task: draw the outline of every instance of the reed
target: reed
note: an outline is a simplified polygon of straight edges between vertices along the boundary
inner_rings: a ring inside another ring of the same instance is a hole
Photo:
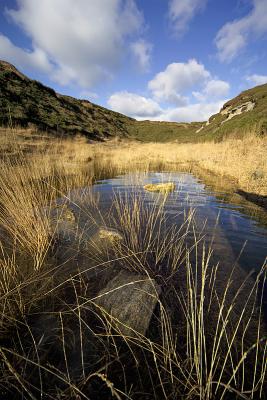
[[[266,331],[263,320],[263,294],[266,277],[266,263],[256,276],[248,276],[241,282],[237,264],[226,277],[222,265],[213,264],[212,247],[204,244],[202,232],[196,226],[194,209],[184,214],[180,226],[173,224],[165,210],[168,193],[153,194],[155,202],[148,204],[138,190],[146,172],[154,169],[171,171],[182,166],[187,169],[196,164],[220,174],[225,174],[237,180],[237,184],[249,191],[265,194],[266,162],[262,149],[265,139],[247,138],[237,148],[238,141],[213,144],[160,144],[119,143],[89,144],[83,139],[61,140],[38,136],[34,141],[29,132],[11,131],[0,138],[5,153],[1,154],[0,183],[0,278],[0,367],[2,395],[6,398],[49,399],[90,398],[143,399],[225,399],[234,398],[255,399],[264,398],[266,387],[267,356]],[[123,334],[115,318],[97,305],[97,290],[102,272],[112,276],[113,270],[122,268],[143,275],[161,287],[162,292],[146,335],[133,331],[128,335]],[[123,238],[106,244],[87,235],[86,227],[77,233],[76,224],[70,241],[62,242],[60,212],[54,218],[59,196],[61,207],[72,205],[88,218],[88,230],[103,227],[115,228]],[[109,210],[102,211],[97,197],[91,191],[79,191],[73,196],[73,189],[89,186],[98,179],[110,177],[135,170],[131,189],[126,193],[115,193]],[[65,261],[59,263],[55,250],[62,243]],[[76,259],[85,261],[69,273]],[[259,178],[251,177],[255,169],[263,171]]]

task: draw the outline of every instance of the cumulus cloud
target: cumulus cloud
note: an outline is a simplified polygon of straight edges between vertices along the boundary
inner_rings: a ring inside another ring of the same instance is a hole
[[[199,121],[207,120],[210,116],[218,111],[226,101],[225,99],[229,92],[230,86],[228,82],[213,78],[210,72],[201,64],[194,60],[190,60],[186,63],[173,63],[168,65],[165,70],[156,74],[154,78],[148,82],[147,86],[152,96],[146,97],[125,91],[115,93],[109,98],[108,103],[112,109],[138,119],[143,119],[184,122]],[[201,91],[193,91],[195,87],[200,87]]]
[[[142,39],[139,39],[139,40],[133,43],[132,42],[131,49],[137,63],[138,68],[143,72],[148,72],[150,68],[151,57],[152,49],[152,44]]]
[[[248,82],[253,84],[254,85],[261,85],[267,83],[267,75],[262,75],[255,74],[248,76],[246,79]]]
[[[209,78],[210,74],[203,65],[193,59],[185,63],[175,63],[169,64],[165,70],[159,73],[148,83],[148,87],[151,91],[153,95],[157,100],[166,102],[180,106],[186,104],[187,98],[181,94],[189,90],[194,86],[198,85]]]
[[[39,70],[43,72],[51,72],[52,66],[45,52],[41,48],[35,47],[32,52],[28,52],[15,46],[6,36],[0,34],[0,58],[6,60],[23,68],[28,69],[33,69],[37,68]]]
[[[185,122],[200,121],[204,121],[208,120],[210,116],[218,112],[222,107],[225,102],[225,100],[209,103],[201,103],[189,104],[185,106],[181,107],[173,108],[165,110],[160,116],[160,120],[164,121]]]
[[[17,8],[6,10],[7,14],[21,27],[32,40],[33,51],[25,51],[9,43],[13,52],[12,61],[21,66],[20,60],[25,59],[27,63],[38,57],[35,52],[39,51],[48,62],[49,68],[53,68],[51,75],[53,79],[61,84],[75,83],[84,88],[90,88],[96,83],[111,76],[120,61],[122,56],[126,38],[139,32],[143,23],[143,17],[133,0],[74,0],[44,0],[40,1],[32,0],[17,0]],[[8,51],[1,48],[0,53],[1,57],[8,59]]]
[[[193,96],[198,100],[200,101],[204,101],[207,99],[217,99],[224,98],[229,94],[230,86],[228,82],[222,80],[214,79],[210,79],[206,84],[202,92],[193,92]]]
[[[169,8],[168,15],[173,29],[176,34],[179,35],[183,34],[187,29],[190,22],[197,13],[204,8],[206,4],[206,0],[169,0]]]
[[[125,114],[139,120],[150,119],[150,120],[169,121],[183,122],[202,121],[208,120],[211,115],[217,113],[225,102],[225,100],[222,100],[215,102],[188,104],[184,106],[176,107],[162,108],[157,102],[150,98],[145,97],[132,93],[126,92],[119,92],[115,93],[109,98],[108,103],[112,110]]]
[[[144,97],[137,94],[132,93],[125,91],[120,92],[116,92],[109,98],[108,103],[112,110],[131,116],[138,119],[152,118],[160,115],[162,111],[158,103],[153,100],[154,99]]]
[[[215,39],[215,43],[217,47],[219,59],[223,62],[229,62],[240,53],[241,50],[247,45],[248,41],[267,32],[267,0],[253,0],[253,8],[251,12],[244,17],[225,24],[220,30]]]

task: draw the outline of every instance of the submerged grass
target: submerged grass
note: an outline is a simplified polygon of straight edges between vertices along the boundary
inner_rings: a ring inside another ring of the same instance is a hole
[[[74,198],[70,192],[75,188],[87,187],[97,180],[129,171],[137,171],[136,182],[140,182],[141,177],[138,171],[177,169],[177,163],[191,165],[197,162],[201,166],[236,179],[241,188],[264,195],[267,169],[261,148],[267,143],[251,137],[240,143],[197,144],[188,146],[127,143],[88,144],[82,138],[74,140],[27,139],[29,132],[10,131],[1,136],[3,151],[0,163],[0,238],[1,242],[0,317],[0,381],[2,397],[9,399],[109,399],[231,399],[235,398],[252,399],[265,398],[267,359],[266,334],[262,313],[266,271],[264,264],[257,276],[247,276],[241,282],[237,263],[227,274],[221,265],[213,264],[212,247],[204,244],[202,231],[196,226],[193,209],[183,215],[183,223],[176,226],[165,212],[166,194],[158,194],[150,206],[137,191],[114,194],[110,210],[104,211],[100,208],[98,200],[90,190],[80,191]],[[146,334],[131,330],[132,334],[125,334],[114,316],[105,312],[98,304],[99,291],[122,269],[148,278],[161,288],[161,295]],[[123,240],[106,241],[96,235],[103,227],[115,230]],[[76,207],[75,219],[64,219],[64,208]],[[78,213],[86,215],[88,224],[80,229]],[[251,175],[255,168],[263,172],[257,179]]]

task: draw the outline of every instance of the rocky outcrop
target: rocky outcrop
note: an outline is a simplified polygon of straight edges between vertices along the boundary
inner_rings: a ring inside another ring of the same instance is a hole
[[[230,105],[222,109],[220,113],[221,115],[225,115],[228,117],[221,123],[224,123],[229,120],[238,115],[240,115],[246,112],[253,110],[255,106],[255,102],[251,101],[247,101],[249,102],[246,102],[237,106],[233,107]]]

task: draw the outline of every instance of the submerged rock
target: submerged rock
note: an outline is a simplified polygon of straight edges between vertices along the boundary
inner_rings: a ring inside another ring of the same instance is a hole
[[[112,242],[119,242],[123,240],[123,236],[117,231],[115,229],[109,228],[101,228],[99,231],[99,238],[105,240]]]
[[[75,214],[74,214],[73,210],[69,208],[65,203],[64,205],[60,206],[57,207],[57,214],[58,222],[62,222],[66,221],[74,223],[75,222],[76,222]]]
[[[60,204],[62,205],[58,205],[54,206],[52,209],[47,209],[46,211],[50,219],[50,226],[52,231],[56,231],[61,232],[72,229],[77,226],[76,225],[76,217],[74,211],[66,204]]]
[[[154,280],[142,275],[123,270],[109,282],[105,288],[100,291],[95,302],[95,303],[103,312],[106,318],[112,322],[112,326],[120,331],[123,335],[130,336],[135,336],[137,333],[145,335],[149,325],[155,307],[158,301],[161,290]]]
[[[174,191],[175,187],[175,184],[172,182],[167,182],[169,183],[152,184],[148,184],[144,186],[144,189],[151,192],[162,192],[164,193]]]

